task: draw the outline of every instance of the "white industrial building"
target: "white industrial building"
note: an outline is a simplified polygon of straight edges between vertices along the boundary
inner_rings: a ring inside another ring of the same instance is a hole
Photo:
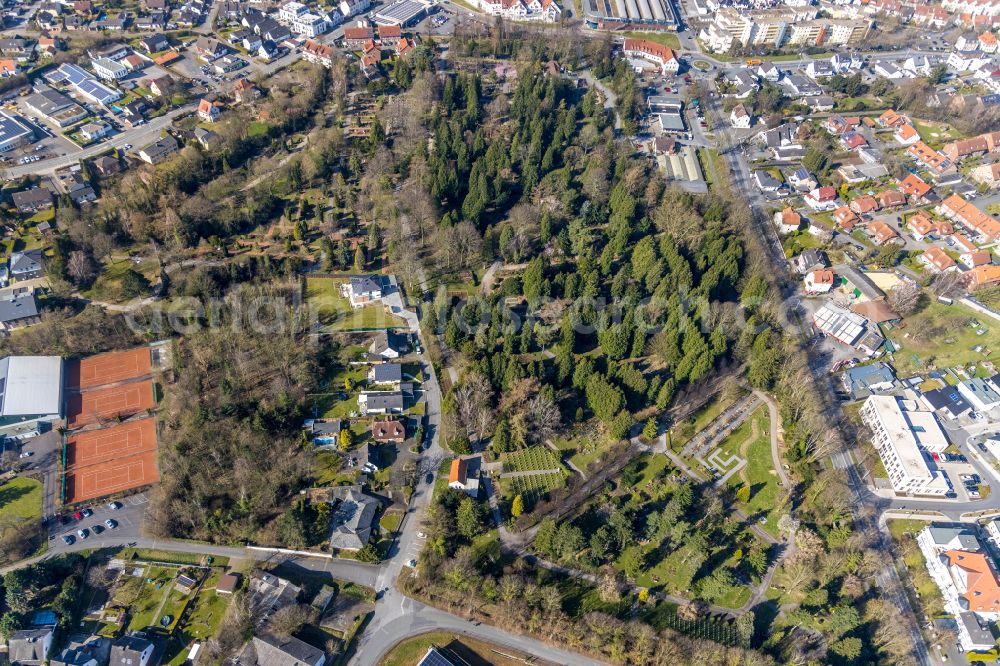
[[[960,394],[975,410],[981,412],[988,411],[1000,406],[1000,393],[995,385],[990,381],[979,378],[973,378],[960,382],[957,387]]]
[[[6,152],[32,142],[36,139],[34,132],[27,124],[4,111],[0,111],[0,152]]]
[[[942,452],[948,445],[947,439],[931,412],[919,409],[916,402],[889,396],[873,395],[866,400],[860,412],[862,419],[872,432],[872,443],[880,456],[893,488],[898,493],[917,495],[943,496],[951,490],[947,480],[941,472],[930,469],[923,452]]]
[[[23,437],[37,435],[44,427],[62,418],[63,393],[63,360],[57,356],[10,356],[0,359],[0,435],[11,437]]]

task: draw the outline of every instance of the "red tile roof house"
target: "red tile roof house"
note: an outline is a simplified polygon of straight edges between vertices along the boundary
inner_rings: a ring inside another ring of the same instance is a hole
[[[962,253],[958,261],[969,269],[975,268],[979,266],[987,265],[992,263],[992,257],[989,251],[983,250]]]
[[[891,128],[895,128],[907,122],[906,118],[895,111],[890,109],[886,111],[879,117],[878,122],[882,127]]]
[[[913,197],[916,201],[923,201],[932,189],[931,186],[915,174],[910,174],[905,178],[897,183],[900,191],[907,196]]]
[[[372,424],[372,433],[373,439],[377,442],[384,443],[391,442],[402,443],[405,439],[405,427],[401,421],[390,419],[385,420],[375,420]]]
[[[387,26],[379,26],[378,31],[379,40],[382,46],[393,46],[399,42],[402,37],[401,27],[395,26],[385,25]]]
[[[867,146],[868,143],[864,136],[856,132],[851,132],[844,134],[841,138],[841,144],[848,150],[856,150],[859,148]]]
[[[358,49],[363,48],[366,42],[373,40],[374,36],[374,30],[369,27],[349,27],[344,29],[343,43],[345,48],[354,49]]]
[[[775,223],[779,232],[783,234],[792,233],[799,229],[802,220],[801,216],[790,207],[786,207],[785,209],[779,212],[775,213],[774,218]]]
[[[804,200],[807,205],[814,210],[830,210],[836,207],[837,191],[831,186],[824,186],[813,190],[804,196]]]
[[[850,202],[850,209],[859,215],[864,215],[879,210],[879,203],[874,197],[867,195],[863,195]]]
[[[922,213],[918,213],[911,216],[906,223],[906,227],[915,240],[921,241],[930,236],[937,230],[936,226],[928,216]]]
[[[673,49],[651,41],[638,39],[626,38],[623,47],[623,52],[626,56],[644,59],[659,65],[662,74],[675,73],[679,70],[679,61]]]
[[[934,273],[940,273],[955,270],[957,265],[954,260],[938,247],[931,247],[918,257],[918,261]]]
[[[902,193],[896,190],[887,190],[877,194],[876,197],[881,205],[884,209],[904,206],[907,202],[906,196]]]
[[[866,231],[870,238],[878,245],[883,245],[899,237],[897,232],[891,227],[880,220],[876,220],[867,225]]]
[[[856,224],[860,221],[856,213],[846,206],[844,206],[837,209],[833,214],[834,220],[838,226],[849,232],[853,229]]]

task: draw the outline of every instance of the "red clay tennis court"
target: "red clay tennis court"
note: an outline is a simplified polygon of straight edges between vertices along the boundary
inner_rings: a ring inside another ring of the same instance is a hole
[[[156,431],[154,417],[73,435],[67,440],[67,451],[66,468],[70,470],[115,460],[121,460],[134,455],[156,450]]]
[[[156,451],[154,450],[120,459],[101,463],[70,471],[66,476],[66,503],[81,502],[110,495],[127,490],[144,486],[157,482],[159,478],[156,461]]]
[[[150,349],[146,347],[140,347],[129,350],[102,354],[67,363],[67,388],[72,389],[86,389],[142,377],[150,374],[152,369]]]
[[[91,390],[69,396],[67,400],[67,420],[70,428],[77,428],[81,426],[120,416],[127,417],[154,407],[153,384],[150,379],[141,382],[112,387]]]

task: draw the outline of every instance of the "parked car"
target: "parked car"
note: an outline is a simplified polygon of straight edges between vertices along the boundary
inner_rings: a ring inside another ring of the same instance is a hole
[[[108,503],[108,508],[111,510],[117,510],[121,509],[123,505],[120,503],[116,501]]]
[[[82,528],[77,533],[80,539],[86,539],[88,538],[90,533],[88,529],[86,528]]]
[[[93,515],[93,511],[88,508],[86,508],[81,510],[82,517],[87,518]]]
[[[72,535],[64,535],[62,538],[63,542],[68,545],[72,545],[74,543],[75,539]]]
[[[113,519],[108,519],[104,522],[108,529],[116,529],[118,525],[117,521]]]

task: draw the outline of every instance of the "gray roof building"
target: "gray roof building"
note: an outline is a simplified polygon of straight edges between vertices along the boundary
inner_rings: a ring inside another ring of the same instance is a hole
[[[278,637],[267,634],[263,634],[252,639],[237,662],[243,666],[322,666],[325,662],[325,656],[324,652],[294,637]]]
[[[16,192],[11,195],[13,202],[20,213],[33,213],[53,206],[53,197],[51,191],[44,187],[37,187],[32,189]]]
[[[35,277],[40,277],[44,268],[44,259],[42,251],[39,249],[22,252],[16,252],[11,255],[9,263],[9,273],[12,278],[23,279],[31,279]]]
[[[136,636],[123,636],[112,642],[109,666],[144,666],[148,664],[154,650],[154,645],[149,640]]]
[[[373,366],[369,374],[369,380],[374,383],[399,383],[402,379],[402,366],[398,363],[381,363]]]
[[[24,630],[15,633],[8,639],[8,658],[11,664],[19,664],[23,666],[34,666],[44,664],[53,639],[53,627],[44,627]]]
[[[373,497],[364,494],[360,489],[350,488],[337,505],[332,521],[333,529],[331,536],[331,546],[338,549],[351,550],[357,550],[363,548],[369,541],[371,534],[373,520],[379,506],[379,501]]]
[[[889,390],[895,381],[895,374],[890,366],[881,362],[870,365],[860,366],[848,369],[843,376],[845,389],[849,391],[855,399],[866,397],[874,391],[881,390]]]
[[[358,400],[359,406],[365,414],[376,414],[399,413],[403,411],[404,407],[404,396],[402,391],[377,391],[373,392],[364,392],[360,394]]]
[[[372,275],[367,275],[363,276],[352,276],[350,280],[350,289],[356,296],[376,294],[380,294],[382,290],[382,285],[381,280],[378,276]]]
[[[383,330],[376,333],[369,347],[369,351],[371,354],[385,358],[393,358],[397,357],[403,352],[404,346],[399,336],[392,332],[387,330]]]
[[[24,320],[38,320],[39,313],[33,293],[26,293],[18,296],[12,299],[6,299],[0,300],[0,329],[7,328],[15,328],[20,325],[27,322]]]
[[[939,547],[952,547],[956,538],[962,550],[966,550],[972,552],[977,552],[981,550],[981,545],[976,536],[975,532],[967,527],[955,527],[935,525],[927,526],[927,531],[931,539],[933,545]]]
[[[71,641],[59,655],[50,660],[50,666],[98,666],[108,663],[110,656],[111,642],[109,638],[94,635],[89,637],[82,641]]]

